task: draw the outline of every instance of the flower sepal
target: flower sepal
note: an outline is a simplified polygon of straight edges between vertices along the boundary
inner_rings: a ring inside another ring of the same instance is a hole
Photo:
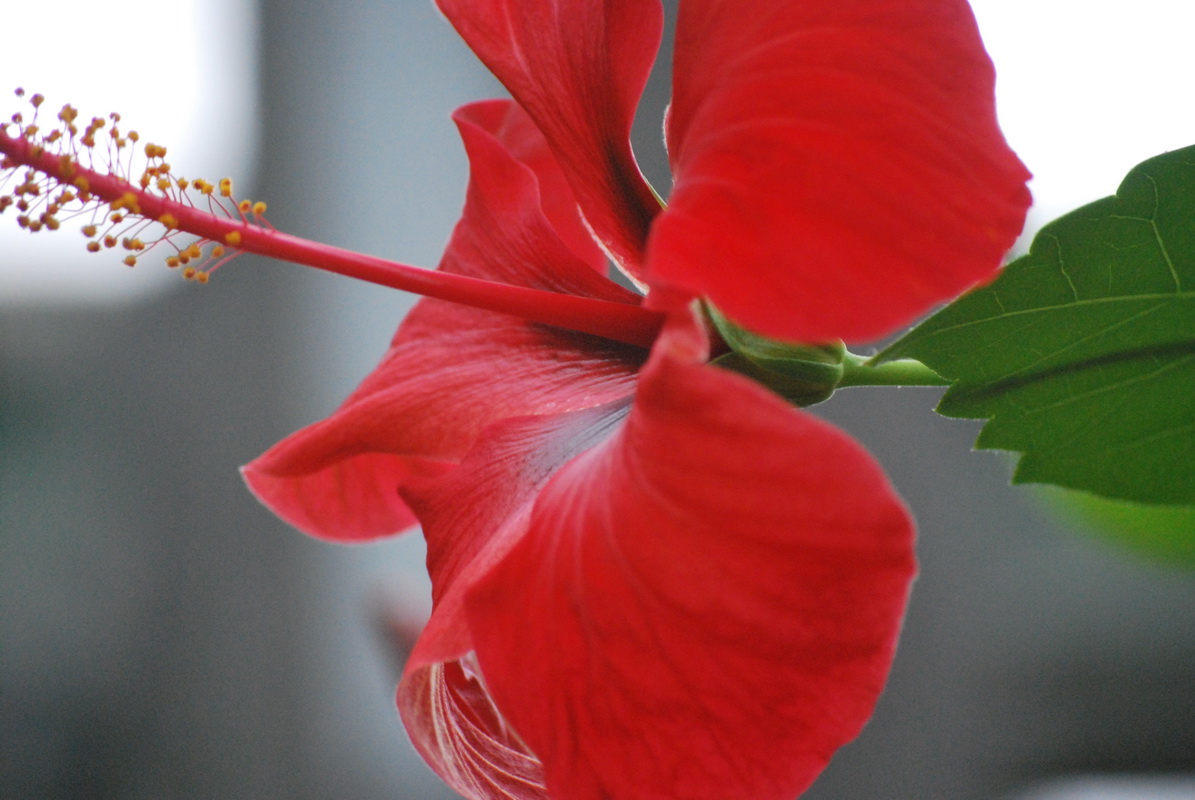
[[[706,311],[715,328],[731,352],[713,359],[715,365],[745,375],[760,383],[798,407],[803,407],[826,401],[844,378],[847,349],[841,340],[823,344],[810,344],[783,342],[765,338],[731,321],[707,302]]]

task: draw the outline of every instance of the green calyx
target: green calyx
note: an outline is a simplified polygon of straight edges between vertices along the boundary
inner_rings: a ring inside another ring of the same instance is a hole
[[[836,389],[851,386],[946,386],[949,382],[915,359],[899,359],[883,363],[850,353],[841,341],[817,345],[776,341],[758,335],[738,325],[707,304],[706,311],[714,326],[731,351],[713,360],[714,365],[751,377],[800,408],[826,401]]]
[[[809,345],[774,341],[758,335],[732,322],[711,306],[707,305],[708,316],[731,351],[713,360],[714,365],[749,376],[799,407],[812,405],[828,399],[841,382],[845,373],[844,362],[847,355],[845,345],[840,341],[822,345]]]

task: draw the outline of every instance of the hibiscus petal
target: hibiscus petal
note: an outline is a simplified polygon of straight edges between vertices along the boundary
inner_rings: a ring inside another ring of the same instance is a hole
[[[588,410],[549,416],[507,420],[488,429],[460,467],[438,480],[414,480],[403,486],[403,494],[422,520],[428,544],[428,567],[433,587],[433,612],[406,665],[398,693],[398,706],[416,748],[444,780],[468,798],[545,797],[540,763],[507,724],[491,700],[477,665],[464,608],[466,593],[524,534],[536,492],[561,465],[602,439],[626,416],[627,399]]]
[[[659,0],[611,0],[581,3],[556,0],[437,0],[438,6],[477,55],[502,82],[543,131],[576,194],[588,223],[623,269],[632,275],[638,272],[648,227],[660,207],[634,161],[629,139],[632,121],[660,40],[663,19]]]
[[[438,605],[399,693],[409,731],[431,763],[468,797],[498,798],[506,773],[469,754],[515,749],[542,759],[550,797],[595,799],[608,797],[791,798],[810,783],[837,747],[854,736],[868,718],[887,674],[913,570],[911,522],[876,463],[850,438],[739,377],[701,364],[706,352],[698,330],[672,326],[659,341],[628,416],[619,404],[546,419],[512,421],[490,429],[472,454],[448,476],[409,483],[405,490],[424,524]],[[455,693],[428,694],[428,675],[469,662],[475,652],[481,671]]]
[[[314,536],[343,540],[363,540],[388,535],[410,525],[414,518],[398,497],[396,487],[415,474],[438,474],[462,457],[484,427],[504,417],[555,412],[596,405],[626,394],[645,352],[602,339],[532,324],[513,317],[425,299],[410,313],[380,365],[330,418],[291,435],[242,470],[253,492],[282,518]],[[620,302],[636,302],[638,298],[607,280],[567,247],[545,215],[536,172],[547,174],[546,149],[533,143],[531,125],[510,103],[463,108],[457,119],[470,156],[472,175],[465,211],[442,262],[444,270],[515,284]],[[504,136],[510,136],[518,152],[539,166],[537,171],[511,154]],[[560,208],[559,196],[550,202]]]
[[[674,96],[666,132],[676,182],[666,212],[656,221],[648,251],[647,279],[705,296],[736,322],[767,336],[798,341],[869,340],[891,332],[935,305],[992,276],[1021,229],[1030,198],[1024,184],[1030,175],[1004,142],[995,117],[992,70],[966,0],[685,0],[680,7],[674,67]]]
[[[510,155],[533,171],[537,180],[541,208],[557,235],[567,244],[576,256],[602,275],[606,274],[608,263],[604,252],[593,237],[582,216],[575,197],[560,166],[539,129],[521,108],[510,100],[500,99],[469,104],[457,110],[453,116],[460,124],[468,124],[488,132],[501,141]]]

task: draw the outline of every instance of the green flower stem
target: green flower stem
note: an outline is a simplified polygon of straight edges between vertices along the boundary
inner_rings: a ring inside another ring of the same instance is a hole
[[[950,382],[939,375],[921,362],[914,359],[900,359],[872,366],[870,358],[847,353],[843,361],[844,374],[836,387],[863,386],[949,386]]]

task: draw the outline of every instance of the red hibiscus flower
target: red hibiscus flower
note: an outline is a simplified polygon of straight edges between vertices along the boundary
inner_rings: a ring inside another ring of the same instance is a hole
[[[772,337],[811,342],[878,337],[993,273],[1021,227],[1028,200],[1024,169],[1005,145],[994,120],[991,68],[963,0],[683,0],[678,21],[673,100],[666,131],[675,184],[664,210],[638,172],[629,147],[630,122],[661,34],[661,10],[654,0],[440,0],[440,8],[516,98],[467,106],[455,115],[473,168],[466,206],[439,269],[447,273],[663,312],[666,321],[649,349],[434,299],[424,299],[403,323],[382,363],[330,418],[291,436],[244,469],[248,484],[265,503],[300,529],[334,540],[364,540],[423,524],[433,587],[434,611],[408,662],[397,699],[415,746],[446,781],[470,798],[790,798],[801,792],[868,718],[887,676],[913,570],[911,520],[877,465],[859,444],[744,377],[710,365],[711,339],[694,299],[706,298],[738,323]],[[647,293],[644,298],[606,279],[607,255]]]

